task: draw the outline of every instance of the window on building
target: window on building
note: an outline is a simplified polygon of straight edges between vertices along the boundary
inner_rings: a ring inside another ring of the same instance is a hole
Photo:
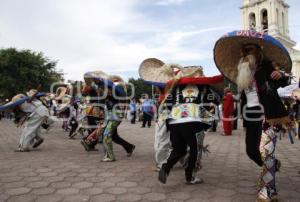
[[[249,18],[249,28],[250,30],[254,30],[255,32],[256,28],[256,21],[255,14],[254,13],[250,13]]]
[[[262,19],[261,17],[262,21],[261,23],[262,25],[262,31],[265,33],[269,32],[268,31],[268,13],[266,9],[263,9],[261,13]]]

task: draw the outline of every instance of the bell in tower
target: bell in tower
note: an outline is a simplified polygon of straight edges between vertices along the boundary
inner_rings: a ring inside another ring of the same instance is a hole
[[[244,0],[244,4],[241,8],[243,17],[244,29],[250,29],[270,34],[271,36],[281,35],[281,38],[289,39],[288,18],[288,11],[289,5],[283,0]]]

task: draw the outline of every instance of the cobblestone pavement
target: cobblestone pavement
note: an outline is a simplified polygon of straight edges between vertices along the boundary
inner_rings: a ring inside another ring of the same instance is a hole
[[[125,151],[119,145],[114,145],[117,161],[109,163],[100,162],[103,156],[102,147],[97,151],[87,153],[80,144],[79,139],[72,140],[67,138],[58,124],[47,133],[43,132],[46,141],[37,150],[27,153],[17,153],[13,152],[19,140],[20,129],[15,127],[9,120],[0,120],[0,201],[41,202],[53,202],[68,201],[72,202],[83,201],[98,202],[111,201],[215,201],[221,202],[232,201],[255,202],[256,190],[256,180],[259,174],[260,170],[255,164],[248,159],[245,153],[244,136],[242,130],[235,131],[233,136],[227,137],[220,136],[219,133],[208,133],[205,143],[210,145],[210,153],[208,157],[204,157],[203,168],[200,173],[205,182],[198,185],[184,185],[184,172],[180,165],[176,165],[169,176],[167,185],[160,184],[157,179],[157,174],[151,169],[154,164],[153,155],[154,128],[140,128],[140,124],[132,125],[126,122],[122,123],[119,129],[120,135],[137,146],[133,157],[126,157]],[[282,169],[278,176],[277,180],[281,201],[300,201],[300,161],[300,141],[296,140],[296,144],[291,145],[285,137],[278,145],[277,155],[282,160]]]

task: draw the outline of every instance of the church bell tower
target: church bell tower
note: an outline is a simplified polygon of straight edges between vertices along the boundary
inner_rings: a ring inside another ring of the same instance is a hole
[[[288,15],[288,10],[290,6],[283,0],[244,0],[243,5],[241,8],[242,12],[243,24],[243,29],[247,30],[251,29],[259,32],[263,32],[272,36],[279,40],[287,49],[291,56],[293,63],[292,71],[294,76],[299,80],[300,74],[300,52],[293,48],[297,43],[290,38]]]

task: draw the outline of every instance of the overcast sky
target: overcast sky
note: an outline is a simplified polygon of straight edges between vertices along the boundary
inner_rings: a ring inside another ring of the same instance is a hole
[[[244,1],[240,0],[135,0],[0,0],[0,48],[14,47],[20,49],[29,49],[43,52],[48,58],[58,61],[57,68],[63,70],[66,79],[83,80],[83,74],[88,71],[99,70],[121,75],[126,78],[131,77],[138,78],[138,67],[143,60],[150,57],[156,57],[167,63],[178,63],[184,66],[189,65],[203,65],[205,75],[214,75],[218,73],[213,61],[213,47],[216,40],[226,32],[242,28],[242,20],[240,7]],[[290,6],[289,13],[290,35],[293,40],[300,43],[300,5],[299,0],[285,0]]]

